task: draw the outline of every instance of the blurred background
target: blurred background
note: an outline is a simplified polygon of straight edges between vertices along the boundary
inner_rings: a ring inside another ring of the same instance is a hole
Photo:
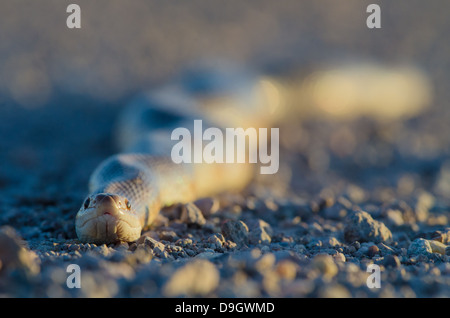
[[[425,4],[421,1],[379,1],[382,13],[382,28],[370,30],[366,26],[366,7],[374,1],[279,1],[191,1],[187,2],[143,1],[136,0],[126,4],[122,1],[75,1],[81,8],[82,29],[70,29],[66,28],[66,7],[74,1],[48,1],[31,2],[2,0],[0,16],[0,88],[2,104],[13,102],[24,107],[43,107],[59,95],[72,94],[87,96],[100,100],[115,101],[147,88],[154,83],[170,79],[187,63],[205,58],[227,58],[258,69],[270,67],[305,67],[325,59],[375,58],[384,61],[417,63],[433,75],[438,95],[446,91],[445,81],[450,57],[446,37],[450,27],[447,17],[449,2],[436,0]]]

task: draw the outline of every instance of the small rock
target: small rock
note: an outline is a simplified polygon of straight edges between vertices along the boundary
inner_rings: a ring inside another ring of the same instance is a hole
[[[71,246],[70,244],[69,250],[72,251],[76,251],[80,250],[80,245],[76,244],[72,244]]]
[[[446,245],[442,243],[437,241],[431,240],[429,243],[433,253],[438,253],[444,255],[445,255],[446,252],[445,251],[447,246]]]
[[[296,264],[289,260],[281,260],[276,266],[276,271],[279,276],[283,279],[290,281],[295,279],[297,272]]]
[[[341,243],[334,237],[330,237],[323,240],[323,242],[324,246],[327,247],[333,248],[341,246]]]
[[[188,247],[192,245],[193,243],[192,239],[188,238],[182,238],[184,239],[179,239],[174,243],[177,245],[183,247]]]
[[[37,274],[39,271],[38,256],[33,252],[28,250],[23,246],[25,245],[15,230],[9,226],[2,226],[0,229],[0,274],[4,274],[6,271],[18,269],[32,275]]]
[[[237,244],[235,242],[228,240],[223,243],[223,247],[230,250],[233,250],[237,248]]]
[[[320,271],[324,278],[329,279],[333,278],[338,272],[338,268],[333,259],[330,255],[322,254],[320,254],[315,256],[312,263],[314,268],[315,267]]]
[[[271,242],[271,236],[273,232],[269,224],[262,220],[258,220],[254,226],[251,229],[249,233],[248,239],[250,244],[270,244]]]
[[[136,242],[137,245],[144,245],[150,247],[151,249],[155,249],[157,247],[159,250],[164,251],[165,247],[163,243],[159,242],[152,238],[148,236],[141,236]]]
[[[335,254],[334,253],[333,257],[335,261],[341,262],[345,262],[346,260],[346,258],[344,254],[339,252]]]
[[[248,239],[249,231],[247,226],[244,222],[240,221],[237,221],[229,220],[223,224],[222,227],[222,233],[226,239],[228,239],[232,241],[238,245],[238,246],[242,246],[248,244]]]
[[[253,266],[258,272],[263,273],[269,270],[271,270],[275,263],[276,259],[274,254],[270,253],[265,253],[267,254],[262,255],[258,260],[254,262]]]
[[[223,236],[220,234],[219,234],[222,239],[220,239],[218,235],[214,234],[208,238],[208,242],[212,244],[211,248],[218,249],[222,248],[224,240],[223,241]]]
[[[413,256],[411,255],[416,255],[432,253],[432,249],[428,240],[422,238],[418,238],[411,243],[408,249],[408,255]]]
[[[171,242],[174,242],[179,239],[178,238],[177,234],[173,231],[161,231],[159,234],[160,239],[163,240]]]
[[[163,288],[163,294],[168,297],[189,296],[187,297],[200,296],[206,296],[213,292],[218,286],[220,277],[219,272],[211,262],[205,259],[197,259],[188,263],[180,268],[172,275]]]
[[[392,234],[390,230],[381,222],[374,220],[369,213],[362,211],[355,211],[346,218],[346,225],[344,229],[344,236],[347,241],[350,242],[354,241],[369,242],[371,241],[376,243],[385,242],[390,242],[392,239]]]
[[[373,245],[368,248],[368,252],[367,253],[369,257],[373,257],[379,253],[380,252],[379,248],[375,245]]]
[[[191,203],[186,203],[188,204],[183,205],[181,215],[180,217],[181,221],[189,225],[194,226],[203,227],[201,226],[205,225],[206,221],[201,211],[195,204]]]
[[[351,243],[351,247],[352,246],[354,247],[356,251],[360,249],[361,247],[361,245],[359,241],[355,241]]]
[[[162,245],[158,245],[153,248],[153,253],[158,256],[162,256],[164,254],[165,250],[165,246],[164,245],[160,246]]]

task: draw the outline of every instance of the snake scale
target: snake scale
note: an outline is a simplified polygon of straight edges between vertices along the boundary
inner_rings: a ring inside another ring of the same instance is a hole
[[[300,81],[282,81],[273,77],[264,76],[226,65],[202,67],[188,71],[171,83],[138,96],[125,107],[118,120],[116,137],[120,152],[108,158],[97,167],[90,177],[89,192],[76,216],[75,225],[79,241],[99,244],[123,241],[130,242],[139,239],[142,230],[150,226],[162,207],[177,203],[185,203],[224,191],[242,189],[250,182],[255,172],[255,164],[235,163],[213,163],[175,164],[170,155],[172,146],[171,133],[176,127],[185,127],[192,131],[194,120],[201,119],[205,127],[269,127],[287,117],[304,118],[316,112],[319,116],[344,117],[370,116],[382,118],[412,115],[420,111],[428,102],[429,92],[426,79],[422,74],[410,69],[397,69],[366,65],[338,68]],[[364,99],[367,95],[371,96],[369,103]]]

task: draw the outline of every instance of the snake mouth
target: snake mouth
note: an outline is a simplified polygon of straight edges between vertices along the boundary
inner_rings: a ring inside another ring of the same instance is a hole
[[[88,207],[82,207],[78,213],[76,219],[76,230],[79,240],[86,243],[105,244],[120,242],[129,242],[137,240],[140,236],[141,230],[141,224],[136,214],[122,208],[117,198],[109,195],[102,194],[100,200],[92,199],[93,203]]]
[[[133,241],[139,238],[141,232],[141,228],[140,224],[134,224],[124,219],[120,219],[110,214],[105,214],[101,216],[95,216],[83,221],[77,225],[77,234],[80,240],[80,241],[98,244],[107,244],[122,241],[128,242]]]

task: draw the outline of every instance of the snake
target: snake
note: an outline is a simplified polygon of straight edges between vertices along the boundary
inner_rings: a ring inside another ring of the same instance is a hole
[[[223,128],[230,127],[270,127],[281,122],[286,118],[309,118],[313,112],[321,117],[356,117],[366,115],[379,118],[403,117],[420,112],[429,101],[429,87],[423,74],[410,69],[361,65],[342,66],[320,70],[300,79],[290,76],[278,77],[251,71],[228,64],[213,63],[213,65],[197,66],[189,69],[168,83],[156,87],[133,98],[118,116],[115,133],[118,152],[107,158],[94,170],[89,179],[88,194],[76,215],[75,228],[78,239],[82,242],[100,244],[137,241],[144,230],[151,226],[162,208],[174,204],[191,202],[197,199],[232,190],[237,191],[244,189],[255,177],[255,164],[245,163],[175,163],[171,156],[171,150],[175,142],[171,136],[175,128],[184,127],[193,132],[194,120],[202,120],[203,126]],[[367,94],[372,96],[368,104],[364,98]],[[386,104],[386,98],[394,102]]]

